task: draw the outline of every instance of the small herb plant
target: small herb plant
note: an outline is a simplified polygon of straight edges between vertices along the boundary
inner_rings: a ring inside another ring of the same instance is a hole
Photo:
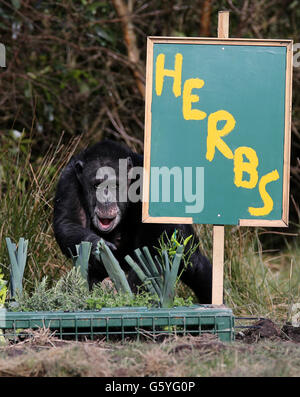
[[[200,243],[195,244],[194,239],[195,239],[193,235],[191,235],[186,238],[183,237],[179,231],[175,230],[170,239],[165,231],[159,238],[159,247],[155,247],[160,257],[163,258],[163,251],[167,251],[170,258],[172,260],[176,252],[177,246],[178,248],[181,244],[184,248],[182,258],[184,265],[183,270],[188,266],[192,266],[191,257],[198,248]]]
[[[7,304],[8,309],[12,311],[70,311],[91,310],[100,309],[104,307],[139,306],[151,307],[157,305],[157,299],[150,294],[144,291],[138,294],[117,293],[114,288],[104,287],[100,284],[95,285],[91,292],[89,291],[85,281],[82,276],[79,268],[73,268],[63,276],[54,287],[48,287],[48,280],[45,276],[42,281],[36,284],[34,289],[31,294],[25,291],[21,294],[16,293],[15,302]]]
[[[8,309],[15,311],[54,311],[58,310],[67,311],[85,310],[87,307],[86,300],[89,294],[86,282],[81,275],[80,269],[74,267],[62,277],[60,279],[53,287],[48,287],[48,278],[44,277],[41,282],[36,282],[33,292],[29,294],[26,290],[21,293],[17,293],[14,302],[8,304]]]
[[[137,294],[129,294],[126,292],[116,292],[113,287],[107,287],[103,288],[102,284],[97,284],[93,289],[90,295],[86,300],[87,304],[87,308],[91,310],[100,309],[107,307],[137,307],[147,307],[149,308],[158,305],[158,301],[157,296],[152,296],[149,292],[145,291],[141,291]]]

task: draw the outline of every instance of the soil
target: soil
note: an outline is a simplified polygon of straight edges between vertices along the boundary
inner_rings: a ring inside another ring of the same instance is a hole
[[[287,323],[281,329],[272,321],[268,319],[263,319],[254,323],[252,327],[240,332],[236,335],[236,340],[242,341],[246,343],[254,343],[260,340],[267,339],[275,341],[278,340],[286,341],[290,341],[300,343],[300,327],[295,327]]]
[[[288,339],[294,342],[299,343],[300,343],[300,326],[298,327],[294,327],[291,325],[287,324],[283,326],[281,331],[286,335]]]
[[[20,356],[29,351],[33,351],[37,352],[54,348],[65,348],[75,345],[83,345],[87,343],[94,346],[101,347],[105,345],[105,341],[98,340],[96,341],[76,342],[72,340],[62,340],[56,337],[55,333],[51,333],[48,329],[40,329],[36,331],[28,330],[28,337],[19,342],[0,347],[0,354],[4,353],[6,357],[12,358]],[[262,319],[254,323],[251,327],[238,332],[235,339],[240,342],[246,345],[258,343],[264,340],[269,340],[277,343],[287,341],[296,343],[300,343],[300,327],[295,327],[288,323],[281,328],[272,321],[268,319]],[[207,334],[199,336],[180,337],[176,338],[176,342],[169,353],[178,354],[191,350],[211,351],[218,352],[226,348],[226,344],[218,340],[217,335]],[[164,343],[165,338],[154,338],[152,342],[159,343]],[[239,345],[239,349],[243,350],[243,346]]]

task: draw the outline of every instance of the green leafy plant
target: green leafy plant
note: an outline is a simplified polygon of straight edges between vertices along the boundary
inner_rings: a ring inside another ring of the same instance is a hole
[[[91,292],[89,291],[79,269],[74,267],[62,277],[55,286],[49,287],[48,278],[44,277],[41,282],[37,282],[32,293],[25,291],[21,294],[17,293],[15,297],[15,301],[7,304],[8,309],[12,311],[67,311],[90,310],[98,310],[104,307],[138,306],[151,307],[157,304],[157,297],[145,291],[138,294],[130,294],[122,292],[116,292],[115,288],[104,287],[100,284],[95,285]]]
[[[118,261],[114,256],[109,248],[105,243],[103,239],[101,239],[98,244],[97,249],[95,253],[96,258],[103,263],[108,274],[110,278],[114,284],[117,291],[125,294],[132,295],[132,292],[127,280],[126,276],[124,272],[121,268]]]
[[[170,239],[165,231],[159,238],[159,247],[155,247],[161,259],[163,256],[162,252],[166,249],[171,260],[176,252],[176,248],[181,245],[185,248],[182,256],[183,264],[184,262],[183,270],[188,266],[192,266],[191,257],[198,248],[200,243],[195,243],[195,239],[194,234],[184,238],[179,231],[175,229],[174,233],[172,235]]]
[[[158,300],[157,295],[153,295],[147,291],[141,291],[137,294],[130,294],[122,292],[118,292],[112,287],[104,287],[100,284],[97,284],[93,289],[90,295],[86,300],[87,304],[87,308],[91,310],[98,310],[107,307],[152,307],[158,304]]]
[[[140,249],[135,250],[135,254],[139,262],[140,266],[128,255],[124,258],[127,262],[136,273],[145,287],[147,288],[150,293],[158,295],[161,307],[170,307],[174,305],[175,291],[175,287],[178,277],[179,268],[184,249],[184,245],[178,245],[174,254],[172,254],[172,260],[170,258],[167,250],[163,250],[162,253],[163,261],[156,254],[155,263],[147,247],[143,247],[143,254]]]
[[[180,275],[178,275],[181,261],[185,248],[193,237],[191,236],[183,240],[183,244],[179,243],[176,238],[176,230],[169,241],[169,238],[166,245],[162,237],[160,241],[161,253],[161,259],[157,254],[153,260],[148,247],[143,247],[142,251],[136,248],[135,253],[138,263],[133,260],[128,254],[125,259],[130,266],[136,273],[142,284],[150,294],[152,296],[157,296],[161,307],[170,307],[174,305],[175,291],[175,287]],[[105,267],[109,276],[114,284],[118,292],[132,296],[132,293],[125,275],[118,262],[105,242],[101,239],[97,246],[96,257],[101,260]],[[188,265],[190,257],[197,247],[192,243],[186,256],[186,266]]]
[[[188,298],[183,297],[175,296],[174,300],[173,305],[178,307],[181,306],[190,306],[194,305],[193,297],[191,296],[186,297]]]
[[[83,278],[87,283],[88,275],[88,267],[89,259],[91,251],[92,244],[90,242],[84,241],[77,245],[76,246],[77,255],[73,255],[71,250],[69,250],[75,267],[80,269],[81,274]]]
[[[80,269],[74,267],[62,277],[60,279],[54,287],[49,287],[48,278],[44,277],[40,282],[36,282],[32,293],[25,291],[22,294],[18,293],[15,296],[15,302],[8,303],[8,309],[14,311],[53,311],[58,310],[71,311],[82,310],[86,309],[86,300],[89,294],[89,292],[86,283],[81,274]]]
[[[89,292],[87,281],[88,262],[91,250],[91,244],[85,241],[76,246],[77,255],[72,255],[74,267],[63,276],[59,280],[54,286],[49,287],[48,277],[44,277],[41,281],[36,281],[34,290],[30,293],[21,289],[22,281],[21,272],[18,273],[17,283],[14,290],[14,300],[7,303],[8,309],[15,311],[53,311],[57,310],[72,311],[92,309],[100,309],[104,307],[133,306],[155,306],[169,307],[174,304],[175,292],[175,285],[177,281],[180,262],[183,254],[184,246],[178,244],[175,253],[171,253],[173,259],[170,263],[170,255],[167,250],[163,250],[163,260],[161,261],[158,255],[153,259],[148,248],[136,249],[135,254],[139,262],[140,266],[128,256],[125,259],[137,273],[147,290],[141,289],[138,294],[133,294],[124,273],[119,264],[104,240],[100,240],[95,256],[103,263],[115,287],[108,288],[98,284]],[[20,239],[18,248],[7,238],[10,255],[15,269],[19,262],[25,266],[28,240]],[[5,285],[1,286],[2,277],[0,272],[0,301],[5,301],[6,293]],[[176,304],[181,305],[191,304],[189,301],[177,299]]]
[[[135,250],[136,262],[128,255],[124,258],[127,262],[136,273],[141,282],[152,295],[157,294],[161,307],[170,307],[174,305],[175,293],[175,288],[183,270],[188,266],[192,266],[191,257],[198,248],[200,243],[195,244],[193,235],[184,238],[175,230],[170,239],[166,232],[162,234],[159,240],[159,246],[155,249],[159,252],[153,259],[147,247]],[[183,265],[180,274],[179,271],[181,260],[183,260]]]
[[[55,306],[56,310],[60,308],[67,311],[86,310],[86,300],[89,295],[89,290],[86,281],[82,276],[80,268],[73,268],[59,279],[56,285],[52,287],[54,298]]]
[[[36,281],[34,288],[31,294],[25,290],[21,293],[17,292],[14,297],[14,301],[7,302],[7,306],[8,310],[13,311],[49,311],[54,310],[54,306],[53,301],[54,296],[48,288],[47,283],[49,278],[45,277],[40,281]]]

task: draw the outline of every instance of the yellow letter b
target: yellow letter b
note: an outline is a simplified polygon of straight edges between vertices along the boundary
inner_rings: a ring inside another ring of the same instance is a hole
[[[249,147],[240,147],[235,150],[234,157],[234,182],[237,187],[241,187],[251,189],[255,187],[258,181],[258,174],[257,170],[258,164],[258,158],[255,151]],[[249,180],[243,180],[243,174],[245,171],[249,176]],[[249,161],[244,163],[243,156],[244,154]]]

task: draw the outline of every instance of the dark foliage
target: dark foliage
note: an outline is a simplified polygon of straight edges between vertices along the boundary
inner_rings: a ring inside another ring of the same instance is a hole
[[[49,143],[56,143],[64,130],[64,141],[75,135],[84,134],[83,145],[90,144],[106,137],[124,141],[134,150],[141,153],[143,149],[144,99],[139,87],[145,83],[146,37],[151,35],[180,36],[217,36],[217,11],[227,9],[231,10],[230,25],[230,36],[249,38],[292,38],[295,43],[300,42],[300,0],[252,0],[245,0],[206,0],[122,1],[134,29],[129,40],[134,39],[138,50],[136,61],[132,61],[126,38],[126,30],[115,1],[63,0],[55,2],[43,1],[0,0],[0,28],[1,42],[5,44],[7,52],[7,68],[0,71],[1,102],[0,115],[1,134],[7,134],[11,129],[30,132],[34,143],[33,155],[37,157],[48,149]],[[298,161],[300,144],[300,97],[299,93],[300,77],[300,67],[294,68],[292,145],[291,192],[298,206],[300,195],[300,166]],[[291,207],[293,221],[299,222],[296,207],[292,202]]]

